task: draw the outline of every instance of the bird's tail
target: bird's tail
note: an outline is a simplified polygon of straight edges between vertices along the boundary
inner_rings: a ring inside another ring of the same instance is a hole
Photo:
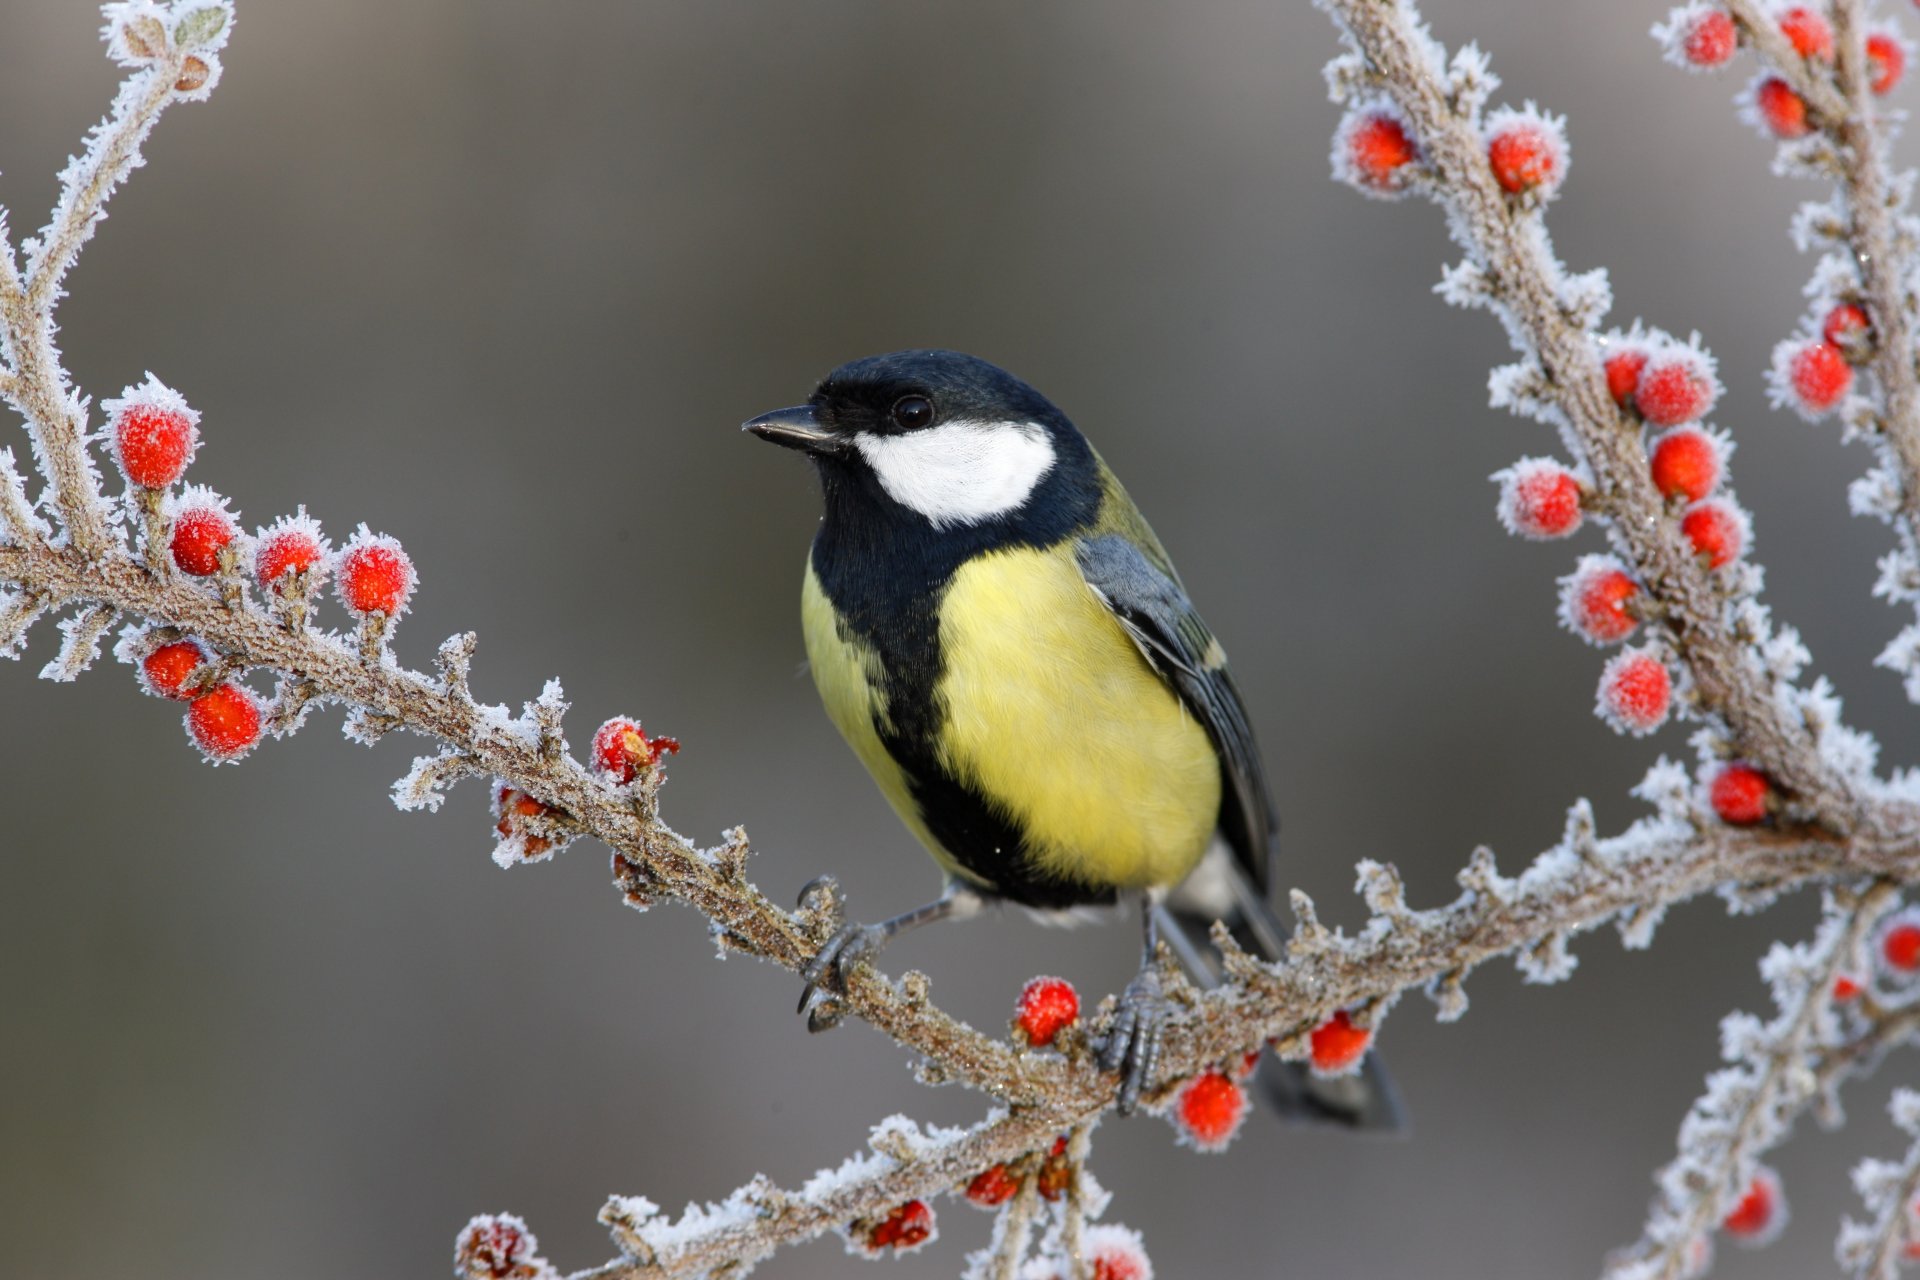
[[[1160,931],[1195,981],[1210,989],[1221,981],[1219,954],[1204,941],[1215,919],[1223,921],[1240,947],[1269,961],[1281,958],[1288,932],[1263,894],[1223,842],[1216,842],[1199,868],[1158,907]],[[1255,1082],[1277,1115],[1290,1122],[1326,1124],[1352,1130],[1385,1134],[1403,1134],[1408,1127],[1395,1087],[1377,1052],[1369,1049],[1357,1073],[1343,1076],[1318,1076],[1303,1062],[1265,1060]]]

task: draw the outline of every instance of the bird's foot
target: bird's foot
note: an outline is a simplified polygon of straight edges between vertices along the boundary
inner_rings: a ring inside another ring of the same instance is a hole
[[[805,985],[797,1011],[807,1014],[809,1032],[829,1031],[845,1019],[846,1009],[843,1000],[851,974],[856,967],[877,957],[892,935],[884,925],[847,924],[843,926],[824,944],[802,972]]]
[[[1098,1048],[1098,1063],[1103,1071],[1119,1072],[1123,1078],[1117,1106],[1121,1115],[1129,1115],[1137,1108],[1141,1093],[1154,1075],[1160,1051],[1162,1028],[1172,1012],[1156,965],[1149,962],[1121,994],[1112,1022]]]

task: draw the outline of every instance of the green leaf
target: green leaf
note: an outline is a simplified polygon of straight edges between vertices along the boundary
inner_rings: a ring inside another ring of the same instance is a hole
[[[200,47],[214,40],[225,28],[229,15],[228,10],[222,6],[209,6],[189,11],[179,20],[174,31],[175,40],[178,46],[185,49]]]

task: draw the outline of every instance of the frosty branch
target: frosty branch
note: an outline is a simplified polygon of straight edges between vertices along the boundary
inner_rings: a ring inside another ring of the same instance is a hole
[[[1700,722],[1701,776],[1661,760],[1638,791],[1653,811],[1618,836],[1599,838],[1585,802],[1572,806],[1563,838],[1512,879],[1477,851],[1445,907],[1412,910],[1390,865],[1368,861],[1358,871],[1369,919],[1356,935],[1328,928],[1303,894],[1287,959],[1268,966],[1219,937],[1229,981],[1204,994],[1168,973],[1179,1006],[1150,1098],[1196,1147],[1224,1146],[1247,1109],[1240,1082],[1265,1043],[1327,1071],[1350,1070],[1401,992],[1424,987],[1448,1020],[1465,1012],[1464,979],[1484,961],[1511,953],[1530,981],[1555,981],[1571,973],[1570,937],[1616,919],[1629,946],[1646,946],[1669,905],[1715,890],[1744,910],[1804,885],[1830,886],[1837,913],[1804,965],[1854,964],[1883,907],[1920,874],[1920,788],[1875,777],[1872,743],[1846,727],[1825,684],[1795,685],[1810,655],[1757,601],[1746,515],[1723,493],[1725,441],[1697,425],[1719,391],[1710,356],[1653,332],[1596,333],[1610,300],[1603,275],[1569,276],[1555,259],[1540,215],[1566,168],[1560,125],[1534,111],[1481,114],[1495,81],[1474,49],[1446,64],[1405,3],[1326,0],[1354,47],[1331,71],[1336,93],[1351,106],[1335,145],[1343,175],[1375,195],[1420,189],[1445,203],[1467,260],[1445,276],[1448,298],[1499,312],[1523,358],[1495,375],[1496,399],[1556,425],[1579,470],[1532,458],[1504,475],[1502,514],[1519,532],[1559,537],[1589,516],[1607,525],[1615,556],[1587,558],[1563,586],[1564,620],[1596,644],[1643,635],[1602,674],[1600,707],[1620,728],[1647,733],[1676,710]],[[701,849],[660,821],[656,794],[664,755],[679,746],[617,716],[599,727],[585,763],[570,755],[557,681],[514,714],[472,696],[473,635],[441,644],[433,675],[401,667],[388,648],[418,582],[400,544],[362,529],[336,550],[304,511],[246,535],[219,494],[179,484],[200,440],[197,414],[155,378],[105,402],[105,439],[127,490],[110,499],[91,451],[90,404],[70,383],[52,338],[62,282],[164,107],[211,92],[233,19],[228,0],[106,5],[108,47],[129,71],[108,117],[65,173],[51,223],[20,259],[0,236],[0,394],[25,420],[39,492],[0,454],[0,653],[18,657],[36,620],[63,613],[61,646],[42,676],[74,680],[124,618],[116,656],[135,668],[145,691],[184,703],[188,734],[214,764],[236,761],[329,703],[344,706],[346,735],[368,745],[401,728],[438,742],[393,789],[401,807],[438,809],[449,785],[491,776],[500,865],[545,861],[582,836],[611,848],[615,884],[633,906],[678,901],[705,914],[719,945],[799,971],[840,921],[837,890],[819,883],[789,912],[747,881],[744,831]],[[1000,1211],[991,1241],[969,1264],[973,1276],[1142,1280],[1148,1267],[1131,1232],[1097,1222],[1107,1201],[1085,1169],[1090,1129],[1115,1102],[1116,1083],[1090,1061],[1111,1005],[1044,1025],[1024,1018],[1013,1042],[979,1033],[935,1007],[923,974],[893,982],[866,968],[851,981],[846,1007],[922,1058],[923,1079],[978,1089],[998,1108],[972,1129],[927,1131],[897,1117],[875,1128],[867,1151],[790,1192],[756,1178],[726,1200],[669,1220],[641,1197],[618,1197],[601,1212],[621,1253],[593,1277],[737,1276],[782,1246],[838,1229],[858,1253],[904,1252],[932,1238],[931,1198],[953,1192]],[[1910,1006],[1868,991],[1850,1038],[1830,1011],[1831,982],[1809,980],[1785,990],[1744,1114],[1778,1118],[1772,1129],[1737,1121],[1706,1187],[1677,1209],[1685,1250],[1656,1240],[1661,1256],[1687,1256],[1759,1152],[1809,1098],[1796,1072],[1810,1063],[1823,1090],[1914,1035]],[[459,1265],[469,1275],[537,1277],[553,1273],[522,1222],[479,1218],[461,1235]],[[1842,56],[1838,83],[1802,86],[1817,119],[1833,121],[1835,154],[1878,154],[1857,52]],[[1913,433],[1913,373],[1873,346],[1887,438]],[[1911,325],[1898,271],[1856,282],[1882,335]],[[1892,214],[1842,221],[1866,252],[1884,242],[1910,258],[1913,237]],[[1852,198],[1880,208],[1904,187],[1836,160]],[[319,590],[330,577],[352,632],[321,628]],[[1763,54],[1778,32],[1741,16]],[[270,698],[248,686],[252,672],[275,679]],[[1644,426],[1670,427],[1649,454]],[[1910,465],[1889,482],[1915,493]],[[1679,441],[1679,474],[1661,459]]]
[[[1451,303],[1496,310],[1522,358],[1492,378],[1493,403],[1555,425],[1577,469],[1529,458],[1502,473],[1501,517],[1513,532],[1540,539],[1571,535],[1589,514],[1606,524],[1616,560],[1586,559],[1564,583],[1563,619],[1587,640],[1607,644],[1646,627],[1647,647],[1621,653],[1602,672],[1598,709],[1619,728],[1644,733],[1667,719],[1679,684],[1678,710],[1703,724],[1694,739],[1712,810],[1726,823],[1808,820],[1842,836],[1881,821],[1874,811],[1906,787],[1874,777],[1875,744],[1844,726],[1826,682],[1795,685],[1811,655],[1758,604],[1759,573],[1744,562],[1752,521],[1725,489],[1727,438],[1703,425],[1720,392],[1712,362],[1695,339],[1683,345],[1656,330],[1598,331],[1612,298],[1602,274],[1570,275],[1554,256],[1542,216],[1567,174],[1565,124],[1533,107],[1483,112],[1497,82],[1473,45],[1447,60],[1408,0],[1323,0],[1351,49],[1328,68],[1332,96],[1349,107],[1333,152],[1335,173],[1371,196],[1424,193],[1443,205],[1467,260],[1446,272],[1440,290]],[[1795,229],[1804,246],[1829,248],[1809,290],[1816,308],[1804,335],[1777,348],[1772,378],[1775,398],[1812,419],[1839,409],[1851,429],[1884,442],[1882,467],[1854,490],[1854,504],[1894,523],[1902,548],[1884,562],[1880,592],[1904,599],[1920,595],[1920,570],[1913,557],[1920,432],[1912,340],[1915,233],[1904,206],[1912,179],[1886,176],[1885,126],[1872,101],[1898,82],[1909,48],[1895,31],[1870,30],[1860,0],[1836,0],[1831,17],[1821,5],[1694,2],[1677,7],[1654,31],[1673,61],[1697,70],[1725,65],[1745,42],[1766,66],[1746,94],[1751,119],[1782,141],[1777,171],[1835,180],[1834,201],[1806,208]],[[1724,1023],[1728,1066],[1690,1112],[1642,1242],[1612,1261],[1617,1277],[1696,1276],[1710,1264],[1712,1231],[1759,1241],[1784,1220],[1777,1178],[1756,1163],[1809,1105],[1829,1100],[1841,1077],[1913,1033],[1908,999],[1890,1008],[1861,987],[1869,936],[1909,876],[1833,890],[1822,932],[1808,947],[1777,948],[1762,967],[1774,984],[1778,1015],[1770,1024],[1735,1014]],[[1904,917],[1874,941],[1878,971],[1900,974],[1911,920]],[[1847,1038],[1837,1009],[1844,999],[1864,1002],[1866,1028]],[[1916,639],[1908,631],[1881,661],[1911,673]],[[1874,380],[1867,394],[1854,392],[1856,365]]]

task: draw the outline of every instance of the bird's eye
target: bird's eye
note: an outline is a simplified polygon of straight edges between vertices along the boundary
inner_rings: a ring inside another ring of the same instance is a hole
[[[893,422],[903,430],[915,430],[930,425],[934,416],[934,406],[927,397],[920,395],[907,395],[898,399],[891,408],[890,415]]]

